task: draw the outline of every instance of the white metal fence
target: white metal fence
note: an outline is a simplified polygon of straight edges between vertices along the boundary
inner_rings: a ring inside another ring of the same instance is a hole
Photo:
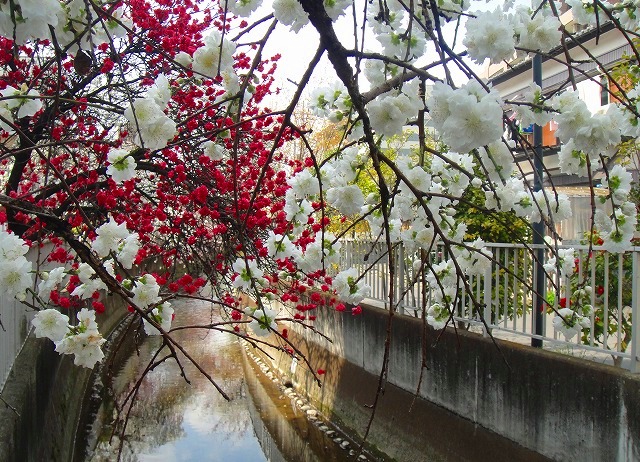
[[[633,324],[640,314],[640,246],[625,254],[611,254],[596,246],[571,245],[575,252],[575,265],[573,275],[561,278],[556,275],[551,279],[545,276],[545,301],[539,329],[532,311],[537,273],[534,247],[514,244],[486,244],[493,252],[493,266],[482,276],[468,278],[468,287],[460,286],[460,301],[455,305],[453,320],[457,327],[520,343],[530,343],[532,339],[542,340],[544,347],[594,360],[620,365],[634,372],[640,371],[638,361],[640,334]],[[423,282],[423,275],[412,265],[416,259],[425,258],[418,253],[407,254],[400,245],[394,248],[394,273],[395,293],[394,300],[389,300],[390,269],[384,243],[359,240],[342,242],[343,267],[355,266],[371,289],[370,299],[388,307],[391,302],[400,314],[423,317],[428,309],[432,288]],[[590,316],[591,327],[568,341],[554,329],[552,321],[559,308],[578,305],[577,290],[588,286],[593,289],[579,302],[583,305],[590,304],[594,309]],[[441,246],[425,257],[431,264],[447,259],[448,255]],[[549,257],[549,251],[543,251],[545,262]],[[470,291],[479,304],[473,305]]]

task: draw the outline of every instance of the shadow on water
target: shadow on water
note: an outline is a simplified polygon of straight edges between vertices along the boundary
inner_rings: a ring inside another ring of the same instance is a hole
[[[290,399],[283,396],[275,385],[265,378],[259,379],[244,362],[242,349],[235,336],[216,332],[181,330],[175,336],[230,397],[227,402],[204,377],[190,364],[183,362],[190,384],[185,382],[175,361],[168,361],[158,366],[142,380],[138,394],[130,412],[122,448],[121,460],[126,461],[275,461],[340,461],[349,459],[330,456],[326,447],[333,441],[306,420],[303,414],[291,406]],[[96,417],[88,436],[86,462],[112,461],[116,459],[121,441],[117,435],[112,437],[112,421],[116,414],[116,402],[120,403],[130,391],[161,344],[161,338],[149,337],[121,365],[112,380],[113,398],[105,398],[96,412]],[[176,324],[189,325],[218,319],[217,309],[210,304],[191,301],[187,304],[176,304]]]

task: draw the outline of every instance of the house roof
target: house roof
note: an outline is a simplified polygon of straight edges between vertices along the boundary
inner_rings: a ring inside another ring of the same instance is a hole
[[[576,40],[570,40],[565,43],[566,49],[573,49],[586,42],[601,37],[605,34],[614,30],[615,26],[610,20],[599,27],[590,28],[578,34],[572,35]],[[510,66],[504,71],[488,79],[494,86],[508,81],[521,74],[530,70],[532,66],[532,61],[528,56],[525,60]],[[597,57],[605,67],[611,65],[620,60],[625,52],[631,53],[631,46],[627,43],[614,50],[602,54]],[[544,55],[542,59],[543,63],[552,59],[550,56],[556,56],[564,53],[565,47],[560,45]],[[582,63],[576,66],[582,71],[587,72],[597,69],[593,62],[588,63]],[[546,91],[545,80],[551,80],[548,85],[553,85],[553,80],[565,81],[567,76],[563,79],[558,75],[556,76],[551,76],[543,80],[543,87]],[[564,71],[567,75],[569,71]]]

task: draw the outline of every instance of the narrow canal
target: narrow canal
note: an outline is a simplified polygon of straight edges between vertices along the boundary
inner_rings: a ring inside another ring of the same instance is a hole
[[[162,363],[143,378],[129,414],[124,439],[112,423],[120,406],[139,380],[141,375],[162,343],[160,337],[147,337],[122,360],[111,381],[113,393],[95,407],[87,437],[77,443],[83,456],[74,460],[86,462],[111,462],[119,459],[125,462],[203,462],[208,461],[241,462],[385,462],[392,459],[378,452],[358,454],[356,443],[330,423],[322,420],[306,402],[291,389],[276,383],[261,371],[265,366],[254,361],[255,355],[243,353],[243,346],[235,335],[212,331],[191,329],[175,331],[174,336],[230,397],[230,401],[225,400],[209,381],[187,361],[182,361],[189,384],[180,376],[180,369],[173,360]],[[477,462],[548,461],[543,457],[430,403],[424,402],[419,407],[416,402],[415,411],[421,416],[420,424],[429,436],[411,451],[420,455],[415,462]],[[176,302],[175,326],[201,325],[219,321],[219,313],[215,305],[199,301]],[[362,397],[356,391],[377,378],[347,363],[343,372],[349,376],[351,395],[347,394],[357,408]],[[377,419],[385,419],[383,425],[399,425],[380,411]]]
[[[243,354],[241,345],[234,335],[200,330],[180,330],[174,336],[212,376],[231,399],[226,401],[194,366],[184,361],[185,371],[190,383],[185,382],[175,361],[166,361],[143,378],[128,418],[125,436],[122,440],[111,424],[116,414],[116,402],[120,406],[161,344],[159,337],[147,337],[119,368],[113,380],[114,398],[102,402],[88,436],[86,462],[115,461],[121,449],[121,461],[216,461],[235,462],[283,461],[298,462],[359,460],[351,448],[343,449],[340,445],[341,440],[325,423],[307,418],[308,413],[295,404],[296,399],[261,374],[255,364]],[[215,306],[204,302],[190,301],[186,303],[176,303],[176,325],[202,324],[219,319]]]

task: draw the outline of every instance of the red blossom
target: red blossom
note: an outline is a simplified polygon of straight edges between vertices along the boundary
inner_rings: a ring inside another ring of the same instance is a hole
[[[92,306],[96,313],[100,314],[105,312],[105,305],[102,303],[98,301],[93,301],[92,304]]]

